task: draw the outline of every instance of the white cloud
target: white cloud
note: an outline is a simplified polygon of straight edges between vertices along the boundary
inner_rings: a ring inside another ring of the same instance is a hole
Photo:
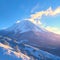
[[[48,9],[44,11],[36,12],[35,14],[31,14],[30,19],[31,20],[36,20],[37,18],[37,20],[41,19],[43,15],[49,16],[47,15],[54,16],[58,14],[60,14],[60,7],[59,7],[54,10],[53,11],[51,7],[48,8]]]
[[[37,25],[41,26],[45,28],[43,23],[41,21],[42,16],[44,15],[48,17],[49,16],[54,16],[58,14],[60,14],[60,7],[57,7],[54,11],[50,6],[48,9],[43,11],[37,12],[33,14],[30,15],[30,18],[27,19],[29,20]],[[52,26],[51,28],[50,26],[51,30],[48,31],[52,31],[53,32]],[[60,32],[53,31],[55,32],[60,34]],[[48,30],[47,27],[46,29]],[[33,10],[34,10],[34,9],[33,8]],[[54,27],[54,29],[55,29],[55,28]],[[58,28],[58,30],[59,30],[59,29]]]
[[[45,10],[45,15],[49,16],[47,15],[54,16],[58,14],[60,14],[60,7],[59,7],[54,10],[52,10],[51,6],[49,9],[48,8],[46,12]]]

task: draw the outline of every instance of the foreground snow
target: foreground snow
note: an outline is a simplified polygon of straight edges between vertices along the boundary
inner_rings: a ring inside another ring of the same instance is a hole
[[[8,56],[14,60],[17,59],[15,60],[60,60],[60,57],[56,56],[45,51],[43,51],[37,48],[24,43],[25,42],[20,41],[22,42],[19,43],[11,39],[6,37],[4,39],[3,36],[0,40],[0,51],[1,49],[0,56],[3,56],[4,58],[4,56]],[[2,57],[0,57],[1,60],[3,60]],[[6,60],[9,60],[11,59],[7,59],[7,57],[6,58]],[[3,51],[3,54],[1,54],[2,53]],[[13,59],[14,57],[15,59]]]

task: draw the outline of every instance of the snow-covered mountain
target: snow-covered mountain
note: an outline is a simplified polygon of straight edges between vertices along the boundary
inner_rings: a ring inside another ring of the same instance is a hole
[[[7,30],[14,31],[16,32],[14,33],[20,32],[18,33],[22,33],[30,31],[38,31],[42,32],[45,31],[41,28],[40,28],[36,25],[30,21],[26,20],[22,20],[24,21],[19,21],[21,22],[16,23],[12,26],[7,29]]]
[[[50,46],[56,46],[60,45],[60,35],[58,35],[48,31],[41,27],[39,27],[30,21],[26,20],[22,20],[24,21],[20,21],[19,23],[15,23],[13,26],[9,27],[6,31],[8,31],[9,36],[11,33],[13,37],[18,39],[19,42],[22,38],[22,40],[25,39],[29,40],[29,44],[33,42],[35,45],[36,43],[38,47],[38,45],[43,46],[44,44],[44,47],[48,45],[48,46],[52,47]],[[55,43],[55,44],[54,45],[54,43]]]
[[[26,20],[22,20],[24,21],[20,21],[19,23],[12,24],[14,25],[4,30],[0,30],[0,47],[2,47],[8,51],[8,53],[12,53],[10,54],[15,55],[17,56],[18,54],[19,60],[21,59],[24,60],[50,60],[48,59],[53,60],[59,60],[60,58],[60,57],[57,56],[60,56],[60,35],[55,34],[46,30],[41,27],[39,27],[30,21]],[[17,58],[16,60],[18,60]]]

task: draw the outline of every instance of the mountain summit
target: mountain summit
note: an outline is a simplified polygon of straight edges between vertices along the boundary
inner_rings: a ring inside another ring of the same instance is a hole
[[[30,21],[26,20],[22,20],[24,21],[20,21],[16,23],[12,26],[7,29],[7,30],[12,31],[18,32],[19,30],[19,33],[22,33],[30,31],[36,31],[43,32],[45,30],[41,28],[36,25]]]

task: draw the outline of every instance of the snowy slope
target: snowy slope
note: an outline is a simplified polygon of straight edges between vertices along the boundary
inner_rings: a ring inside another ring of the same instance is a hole
[[[8,56],[10,59],[13,58],[11,59],[16,58],[13,60],[17,59],[15,60],[60,60],[60,57],[56,56],[45,51],[41,50],[37,48],[24,43],[24,42],[19,43],[15,41],[8,37],[6,37],[0,36],[0,51],[1,49],[0,55],[3,56]],[[1,54],[3,51],[3,55]],[[1,57],[0,57],[1,59],[3,58]],[[2,43],[2,41],[3,41],[3,42]],[[5,59],[6,59],[6,58],[5,57]],[[8,60],[9,60],[9,59],[8,58]]]

